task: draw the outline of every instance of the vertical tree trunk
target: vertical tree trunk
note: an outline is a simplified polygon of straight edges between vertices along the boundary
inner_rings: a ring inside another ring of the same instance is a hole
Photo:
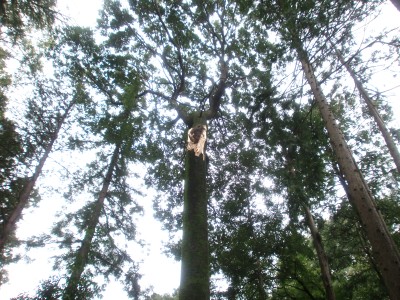
[[[196,140],[189,137],[189,143],[186,155],[185,185],[184,198],[183,223],[182,253],[181,276],[179,300],[208,300],[210,296],[209,287],[209,259],[208,236],[208,223],[206,185],[206,163],[204,149],[205,135],[203,141]],[[200,120],[189,130],[189,135],[197,128],[203,128],[205,123]]]
[[[374,200],[364,179],[356,164],[351,152],[325,97],[317,81],[306,52],[299,45],[296,49],[306,78],[310,86],[323,119],[329,135],[333,150],[339,165],[341,173],[344,175],[349,187],[349,192],[353,201],[354,207],[360,219],[362,225],[371,244],[374,258],[375,258],[390,295],[391,299],[400,299],[400,256],[397,248],[392,238],[389,233],[385,223],[375,204]]]
[[[114,151],[100,192],[97,200],[94,204],[90,220],[89,220],[85,235],[80,247],[77,252],[67,284],[63,294],[63,300],[73,300],[77,299],[78,285],[85,267],[87,264],[89,252],[97,225],[98,225],[101,212],[104,206],[104,202],[112,179],[113,173],[117,164],[119,156],[120,147],[117,145]]]
[[[57,125],[54,132],[50,135],[50,140],[47,146],[45,146],[44,152],[38,163],[32,176],[27,182],[20,193],[16,207],[13,210],[8,219],[3,226],[3,228],[0,234],[0,257],[4,250],[4,248],[10,235],[14,230],[17,222],[21,217],[23,209],[25,208],[28,202],[36,182],[40,175],[47,159],[52,150],[54,144],[58,137],[61,128],[75,103],[71,102],[61,117],[57,122]]]
[[[373,117],[377,125],[383,136],[387,146],[396,166],[399,173],[400,173],[400,154],[396,145],[391,135],[374,104],[373,103],[367,92],[364,88],[362,84],[358,79],[356,74],[350,66],[344,59],[340,52],[336,48],[336,52],[340,62],[344,65],[351,76],[357,88],[367,105],[368,109],[370,113]]]
[[[257,277],[257,282],[258,296],[258,300],[267,300],[268,298],[267,292],[265,291],[264,280],[264,276],[262,271],[261,266],[255,270],[255,273]]]
[[[335,296],[332,283],[330,271],[328,261],[323,245],[321,237],[316,226],[312,215],[308,207],[309,206],[304,205],[305,214],[307,223],[310,230],[313,241],[317,254],[321,271],[321,275],[323,282],[326,294],[326,300],[335,300]]]

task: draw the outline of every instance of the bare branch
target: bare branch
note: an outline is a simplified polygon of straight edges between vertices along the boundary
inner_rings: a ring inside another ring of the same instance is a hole
[[[207,120],[208,119],[216,118],[215,117],[218,112],[220,105],[221,99],[225,92],[226,86],[227,88],[228,68],[228,63],[221,59],[220,64],[220,75],[219,82],[215,88],[212,92],[209,98],[209,103],[210,107],[208,111],[205,112]]]
[[[173,68],[166,60],[166,56],[162,57],[164,63],[174,71],[178,74],[179,79],[179,83],[174,85],[174,92],[168,100],[177,112],[179,117],[186,123],[188,122],[189,118],[188,114],[182,109],[177,100],[182,93],[185,89],[185,79],[186,75],[181,48],[179,44],[175,41],[167,27],[162,17],[162,15],[158,5],[156,2],[154,2],[158,19],[167,36],[169,41],[175,48],[177,52],[177,57],[180,70]]]

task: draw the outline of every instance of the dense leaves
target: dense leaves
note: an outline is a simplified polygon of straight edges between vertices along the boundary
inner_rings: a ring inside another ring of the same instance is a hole
[[[69,156],[76,160],[61,169],[63,185],[55,195],[64,195],[62,212],[48,211],[58,219],[50,231],[27,242],[28,247],[52,246],[55,252],[52,256],[58,275],[42,282],[35,296],[23,294],[14,299],[90,299],[101,295],[109,280],[115,279],[123,284],[128,297],[135,299],[177,299],[178,292],[171,296],[147,292],[141,285],[141,270],[135,251],[143,245],[136,221],[142,212],[145,189],[154,189],[154,215],[171,236],[163,251],[178,260],[186,259],[187,247],[181,233],[196,226],[182,210],[194,199],[205,199],[209,256],[205,269],[212,299],[325,299],[328,292],[321,274],[321,254],[316,244],[323,248],[337,299],[387,299],[388,295],[379,265],[357,215],[347,201],[349,184],[335,155],[334,144],[315,99],[299,67],[299,61],[307,57],[348,144],[394,240],[399,245],[399,178],[380,134],[366,109],[358,104],[359,96],[337,56],[338,48],[365,87],[372,86],[373,62],[378,64],[399,51],[398,38],[390,29],[359,46],[355,40],[356,30],[369,15],[377,15],[382,1],[237,1],[131,1],[105,0],[96,29],[71,26],[56,29],[40,43],[24,42],[26,63],[19,71],[19,80],[30,81],[30,91],[20,105],[22,115],[16,114],[9,102],[13,95],[7,92],[11,81],[3,64],[10,55],[1,51],[0,106],[0,227],[4,227],[18,201],[18,194],[35,175],[42,158],[54,153],[55,160]],[[52,1],[3,1],[0,10],[2,29],[15,41],[23,37],[28,26],[43,29],[55,21]],[[207,125],[207,147],[201,161],[205,166],[202,196],[189,195],[185,187],[192,186],[186,133],[197,121]],[[11,229],[1,261],[2,267],[18,256],[18,235]],[[391,112],[382,93],[369,91],[384,121],[391,122]],[[366,62],[364,58],[375,45],[386,45]],[[33,187],[25,207],[35,203],[36,191]],[[312,231],[307,212],[314,217],[316,234]],[[387,69],[396,67],[386,62]]]

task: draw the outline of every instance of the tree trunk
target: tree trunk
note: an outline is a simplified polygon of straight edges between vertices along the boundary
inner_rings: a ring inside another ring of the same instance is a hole
[[[391,0],[391,1],[396,8],[400,11],[400,1],[398,0]]]
[[[390,295],[391,299],[400,299],[400,256],[397,248],[392,238],[389,233],[385,223],[375,204],[374,200],[364,179],[356,164],[351,152],[325,97],[320,88],[309,60],[307,54],[301,46],[296,48],[306,78],[310,86],[314,96],[329,135],[333,150],[339,165],[341,173],[344,175],[349,187],[349,192],[353,201],[354,207],[360,219],[361,223],[372,246],[373,253]]]
[[[61,117],[57,122],[57,125],[54,132],[50,135],[50,140],[47,146],[45,147],[44,152],[38,163],[32,176],[27,182],[24,186],[19,196],[17,205],[13,210],[10,216],[3,226],[3,228],[0,234],[0,254],[2,254],[5,246],[10,235],[14,230],[17,222],[21,217],[23,209],[25,208],[29,200],[29,198],[32,192],[37,180],[42,172],[44,165],[48,157],[52,150],[54,144],[57,139],[59,133],[64,122],[75,103],[71,102]]]
[[[207,207],[206,182],[206,161],[204,152],[206,135],[206,126],[204,121],[200,120],[194,123],[191,129],[189,129],[188,147],[186,155],[185,184],[184,199],[183,222],[182,255],[179,300],[208,300],[210,296],[209,285],[209,261]],[[199,140],[199,136],[204,134]]]
[[[367,105],[368,109],[370,113],[373,117],[375,121],[385,140],[387,146],[396,166],[399,173],[400,173],[400,154],[396,145],[389,131],[386,127],[384,122],[381,117],[378,111],[372,101],[367,92],[364,88],[362,84],[358,79],[355,73],[348,63],[344,59],[340,52],[336,48],[336,52],[340,62],[344,65],[351,76],[357,88]]]
[[[261,266],[259,266],[255,271],[258,280],[257,280],[258,298],[256,299],[261,300],[267,300],[268,298],[267,292],[265,291],[264,280],[264,274],[263,274]]]
[[[310,230],[313,241],[317,254],[321,271],[321,275],[323,282],[326,294],[326,300],[335,300],[335,296],[332,284],[331,276],[328,261],[323,245],[321,237],[316,226],[312,215],[308,207],[309,206],[304,205],[304,207],[307,223]]]
[[[31,193],[34,187],[37,180],[41,173],[45,163],[52,149],[55,139],[52,139],[45,149],[42,157],[40,158],[39,163],[36,167],[34,172],[31,178],[27,182],[24,186],[19,196],[17,205],[13,210],[9,218],[4,225],[3,229],[0,235],[0,252],[3,253],[5,246],[10,235],[14,230],[17,222],[20,218],[23,210],[26,206],[28,202]]]
[[[385,282],[374,258],[372,255],[370,248],[371,248],[370,244],[366,236],[365,230],[362,227],[358,226],[358,231],[362,245],[363,251],[366,255],[367,256],[370,263],[378,277],[383,287],[384,285],[385,287]],[[342,186],[345,192],[352,207],[354,208],[354,205],[350,195],[349,189],[345,180],[343,176],[340,172],[335,163],[333,162],[332,164],[334,172],[335,172],[339,179],[340,183]]]
[[[83,272],[88,260],[88,257],[91,246],[95,231],[100,219],[101,212],[104,206],[104,202],[112,179],[113,173],[117,164],[119,156],[120,147],[116,146],[111,159],[102,187],[97,200],[94,205],[90,220],[89,220],[85,235],[80,247],[77,252],[70,276],[63,294],[63,300],[73,300],[77,299],[78,287]]]

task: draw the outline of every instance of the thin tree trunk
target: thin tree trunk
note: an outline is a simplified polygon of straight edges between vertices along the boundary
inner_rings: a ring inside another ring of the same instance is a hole
[[[63,298],[65,300],[75,300],[77,295],[79,282],[80,282],[82,274],[86,265],[87,265],[88,257],[95,231],[100,219],[101,212],[104,206],[104,202],[118,161],[120,149],[119,145],[117,145],[114,151],[100,192],[97,200],[94,205],[84,238],[79,249],[78,250],[73,264],[71,273],[67,282],[67,285],[64,291]]]
[[[349,187],[349,192],[355,208],[364,229],[372,247],[373,253],[390,295],[391,299],[396,300],[400,299],[400,255],[396,246],[392,238],[389,233],[385,223],[375,204],[374,200],[362,175],[356,164],[351,152],[325,97],[317,81],[306,52],[301,48],[301,44],[298,42],[297,52],[306,78],[310,86],[314,96],[329,135],[332,146],[342,174],[344,175]]]
[[[400,1],[398,0],[391,0],[391,1],[396,8],[400,11]]]
[[[74,102],[71,102],[60,119],[57,122],[57,126],[54,131],[51,135],[50,139],[49,144],[45,147],[44,152],[38,163],[32,176],[27,182],[24,186],[18,198],[18,201],[16,206],[13,210],[8,219],[3,226],[3,228],[0,234],[0,253],[2,254],[5,246],[10,236],[14,230],[16,224],[21,217],[23,209],[25,208],[29,200],[29,198],[32,192],[37,180],[42,172],[44,165],[48,157],[52,150],[54,144],[57,139],[62,126],[69,113],[74,105]]]
[[[313,241],[317,254],[321,271],[321,275],[325,290],[326,294],[326,300],[335,300],[335,296],[332,283],[330,271],[327,257],[323,245],[321,237],[316,226],[312,215],[310,210],[308,206],[304,205],[304,207],[307,223],[310,230]]]
[[[367,92],[364,88],[362,83],[358,80],[357,76],[354,71],[350,66],[348,62],[346,62],[340,52],[336,49],[335,49],[340,62],[344,65],[352,78],[357,88],[365,102],[371,115],[372,115],[380,131],[383,136],[387,146],[396,166],[399,173],[400,173],[400,154],[396,145],[391,135],[374,104],[373,103]]]
[[[265,290],[264,281],[264,276],[260,265],[255,271],[257,275],[257,281],[258,295],[258,300],[267,300],[268,298],[268,296]]]
[[[204,150],[205,146],[205,122],[201,120],[194,122],[193,126],[189,131],[189,137],[188,150],[186,154],[185,186],[184,197],[183,224],[182,251],[181,274],[179,300],[208,300],[210,296],[209,285],[209,258],[208,235],[208,223],[206,185],[206,162]],[[195,139],[193,133],[198,136],[204,134],[203,138],[199,139]]]

